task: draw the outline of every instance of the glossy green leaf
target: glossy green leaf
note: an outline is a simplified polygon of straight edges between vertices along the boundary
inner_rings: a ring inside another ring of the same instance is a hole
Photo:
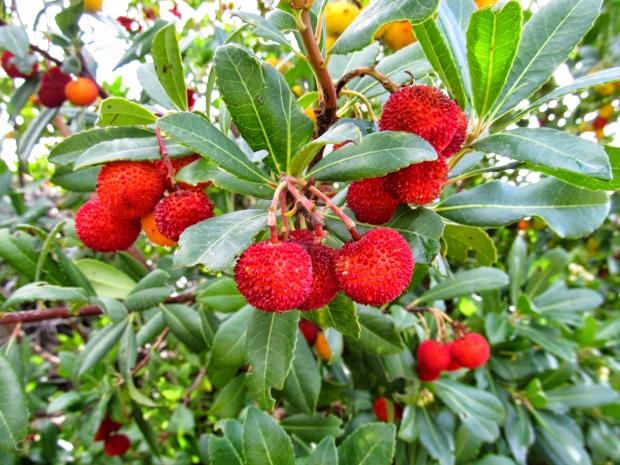
[[[362,350],[371,353],[381,355],[398,354],[403,348],[402,341],[395,325],[391,318],[383,313],[378,309],[360,305],[358,308],[358,316],[361,330],[359,339],[349,339],[348,341]]]
[[[192,351],[198,353],[204,352],[209,346],[209,339],[204,333],[200,316],[197,310],[186,305],[176,304],[167,304],[161,306],[162,311],[166,322],[175,336],[177,338]]]
[[[7,308],[21,304],[25,302],[33,302],[38,300],[58,302],[59,301],[66,301],[72,304],[83,304],[89,302],[89,297],[83,289],[75,287],[62,287],[49,284],[45,282],[33,282],[21,287],[14,292],[7,301],[3,304],[3,308]]]
[[[179,242],[179,249],[174,258],[175,267],[192,266],[200,263],[213,273],[222,271],[231,265],[237,256],[241,254],[252,242],[257,233],[266,227],[267,217],[266,210],[250,209],[230,213],[215,217],[191,226],[181,234]]]
[[[167,21],[160,20],[156,20],[155,24],[150,28],[136,35],[133,39],[130,47],[125,52],[117,64],[114,69],[117,69],[126,64],[132,61],[146,56],[150,51],[153,38],[159,30],[168,25]]]
[[[0,27],[0,49],[9,51],[17,57],[24,57],[28,54],[30,47],[28,36],[26,30],[22,27],[11,24],[5,24]]]
[[[319,443],[312,453],[307,462],[306,465],[339,465],[338,454],[333,436],[327,436]]]
[[[292,366],[286,378],[282,394],[285,399],[292,407],[291,412],[297,411],[302,413],[311,414],[315,411],[321,388],[321,377],[317,361],[301,332],[298,332],[294,358]]]
[[[494,264],[497,260],[497,251],[494,242],[486,232],[479,228],[472,227],[454,224],[446,224],[442,238],[446,246],[446,254],[449,258],[461,263],[465,263],[471,253],[475,256],[475,260],[478,265],[487,266]]]
[[[585,288],[567,288],[563,281],[556,281],[549,289],[537,296],[533,303],[537,311],[544,316],[554,320],[569,324],[580,325],[584,317],[583,312],[591,311],[602,305],[604,301],[603,297],[599,292]]]
[[[217,280],[198,292],[196,298],[199,303],[203,304],[214,311],[226,313],[235,312],[239,310],[247,304],[246,300],[239,292],[233,278],[224,277]]]
[[[500,289],[508,285],[509,280],[507,275],[499,269],[486,267],[482,267],[473,269],[460,271],[438,283],[419,297],[416,302],[431,303],[437,300],[445,300],[457,297],[485,291]]]
[[[576,358],[574,350],[576,345],[563,339],[556,332],[544,327],[537,327],[520,325],[516,327],[517,333],[528,338],[529,339],[546,351],[551,353],[564,360],[570,362],[574,362]]]
[[[117,323],[106,326],[90,337],[87,344],[79,355],[76,373],[77,377],[79,377],[89,370],[106,356],[119,341],[128,325],[128,318]]]
[[[249,407],[246,413],[243,436],[243,447],[246,465],[264,465],[268,464],[287,465],[294,465],[295,460],[292,442],[286,433],[275,421],[272,417],[254,407]]]
[[[406,20],[418,22],[430,17],[435,11],[439,2],[435,0],[378,0],[373,2],[359,14],[338,39],[331,49],[331,54],[346,54],[363,48],[371,43],[374,39],[375,35],[384,24],[400,20]]]
[[[396,429],[394,425],[379,423],[371,423],[358,427],[338,446],[339,465],[391,465],[395,451],[395,437]]]
[[[364,136],[359,145],[347,145],[327,155],[308,172],[306,177],[312,177],[324,181],[349,181],[377,177],[396,171],[412,164],[436,159],[436,153],[428,142],[413,134],[402,132],[384,131]]]
[[[359,339],[361,329],[358,320],[356,306],[352,300],[342,294],[338,294],[334,300],[327,306],[318,310],[310,312],[305,312],[303,316],[307,319],[314,322],[323,328],[332,327],[344,335]]]
[[[267,19],[260,15],[248,12],[238,11],[233,14],[238,17],[246,24],[250,26],[254,35],[283,46],[288,49],[292,49],[291,43],[275,25]]]
[[[145,63],[138,68],[136,72],[137,78],[145,93],[156,103],[167,109],[175,109],[175,104],[170,99],[159,80],[153,63]]]
[[[554,415],[544,412],[538,412],[538,416],[539,424],[536,428],[536,442],[537,448],[552,464],[573,465],[591,465],[592,462],[588,453],[584,446],[584,441],[579,428],[570,417]]]
[[[514,0],[504,5],[502,10],[482,9],[472,14],[467,35],[467,56],[472,83],[474,104],[479,117],[484,118],[500,95],[507,80],[516,55],[520,40],[523,16],[519,3]]]
[[[493,227],[511,223],[528,216],[541,216],[560,237],[580,237],[589,234],[601,225],[609,210],[608,196],[602,192],[593,192],[577,188],[551,178],[549,178],[532,185],[516,187],[499,181],[488,182],[476,188],[451,196],[441,203],[435,210],[440,215],[455,222],[472,226]]]
[[[58,112],[58,108],[46,108],[39,112],[37,116],[30,121],[28,127],[21,135],[17,141],[17,154],[21,162],[25,164],[34,147],[38,143],[41,136],[51,122],[53,118]]]
[[[237,369],[245,363],[246,357],[246,338],[249,320],[254,311],[252,307],[246,306],[222,322],[217,331],[214,338],[208,366],[210,370],[215,370],[225,368]]]
[[[208,447],[208,455],[210,462],[214,465],[224,464],[229,465],[246,465],[243,449],[242,442],[244,427],[238,420],[223,420],[215,424],[214,430],[221,430],[223,434],[221,437],[213,434],[209,434]]]
[[[415,260],[417,264],[428,264],[434,259],[440,248],[439,241],[444,231],[444,223],[440,216],[430,210],[422,208],[418,208],[414,210],[405,205],[397,209],[392,220],[386,225],[399,232],[410,244]]]
[[[574,408],[583,409],[598,407],[608,404],[620,402],[620,394],[610,386],[601,384],[580,384],[571,386],[561,387],[546,391],[546,396],[548,401],[547,408],[558,413],[565,413],[569,410]]]
[[[69,191],[78,192],[93,192],[96,188],[96,181],[101,168],[100,166],[95,166],[77,171],[74,171],[71,167],[61,165],[56,167],[51,179],[52,183]]]
[[[439,425],[434,413],[422,407],[416,417],[416,425],[419,431],[419,435],[420,441],[429,455],[438,461],[440,465],[454,465],[454,442],[451,434]]]
[[[504,426],[505,436],[511,451],[517,462],[523,465],[527,463],[527,455],[530,447],[534,441],[535,437],[534,428],[525,408],[520,405],[508,405],[506,409],[506,420]]]
[[[29,413],[25,394],[17,376],[10,364],[1,354],[0,357],[0,449],[4,449],[15,452],[23,448],[24,442],[28,428],[28,423]]]
[[[275,402],[272,396],[271,389],[283,389],[286,378],[291,368],[294,356],[297,336],[297,325],[299,318],[299,311],[291,311],[281,314],[263,312],[255,309],[250,318],[247,333],[247,361],[251,367],[246,379],[249,389],[254,395],[261,408],[269,410],[273,409]]]
[[[317,443],[327,437],[338,437],[343,434],[342,425],[342,420],[334,415],[325,416],[321,414],[309,415],[304,413],[288,416],[282,420],[281,425],[284,430],[290,435],[294,435],[304,441]]]
[[[122,126],[147,125],[156,121],[156,116],[150,111],[143,106],[121,97],[109,97],[101,102],[99,109],[99,119],[97,123],[100,126]]]
[[[104,296],[123,299],[129,294],[136,284],[128,275],[108,264],[94,259],[80,259],[75,264],[89,281],[95,290],[98,296]]]
[[[244,375],[239,375],[226,384],[222,389],[218,391],[210,406],[208,413],[219,418],[236,418],[243,408],[247,392],[247,388],[245,382]]]
[[[176,24],[169,24],[157,32],[153,39],[151,51],[156,72],[163,87],[167,94],[179,110],[187,110],[187,96],[185,84],[185,79],[179,47],[176,36]]]
[[[290,161],[299,148],[311,139],[313,132],[313,122],[304,114],[298,105],[290,88],[280,73],[270,65],[260,61],[246,49],[236,44],[230,44],[217,49],[215,57],[215,70],[219,89],[228,110],[232,116],[238,130],[254,151],[267,150],[267,156],[263,161],[278,175],[287,171]]]

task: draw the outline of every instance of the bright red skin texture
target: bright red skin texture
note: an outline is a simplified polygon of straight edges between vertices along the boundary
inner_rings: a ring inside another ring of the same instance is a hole
[[[298,324],[299,328],[307,342],[312,346],[316,340],[321,329],[318,325],[310,321],[305,319],[301,319]]]
[[[447,164],[443,158],[437,160],[413,164],[396,172],[388,174],[384,185],[387,191],[396,198],[405,203],[419,205],[425,205],[432,202],[441,195],[441,191],[447,180],[448,170]]]
[[[175,192],[164,198],[156,205],[154,213],[157,227],[162,234],[172,240],[177,241],[183,231],[194,224],[213,217],[214,205],[206,194],[202,191],[188,190],[182,190]]]
[[[375,225],[380,225],[389,221],[393,215],[400,202],[387,192],[384,185],[385,177],[373,178],[353,182],[349,187],[346,198],[347,204],[355,214],[355,216],[358,221]]]
[[[389,401],[384,397],[378,397],[373,404],[373,409],[377,419],[383,422],[389,422]],[[393,413],[393,417],[392,422],[397,422],[401,419],[402,415],[402,407],[396,403],[392,403]]]
[[[425,340],[420,343],[417,349],[416,353],[418,370],[424,373],[441,373],[449,368],[451,360],[451,355],[448,346],[434,340]]]
[[[490,347],[488,342],[485,337],[477,333],[469,333],[454,341],[453,342],[451,348],[451,355],[461,366],[472,369],[478,368],[484,365],[490,357]]]
[[[450,364],[447,369],[449,371],[456,371],[462,368],[463,368],[456,360],[452,355],[451,357]],[[452,350],[453,342],[450,342],[446,344],[446,345],[451,354],[452,354]]]
[[[97,193],[102,202],[116,215],[123,218],[140,218],[151,212],[164,193],[165,185],[164,180],[154,164],[149,162],[117,161],[105,165],[98,176],[97,183]]]
[[[108,437],[105,441],[104,446],[104,454],[111,457],[116,456],[122,456],[130,449],[131,445],[129,438],[123,434],[113,434]]]
[[[75,222],[77,235],[84,244],[94,250],[101,252],[115,252],[128,249],[136,240],[140,232],[141,228],[139,220],[130,220],[119,218],[111,213],[109,209],[98,198],[94,198],[83,204],[76,214]]]
[[[2,67],[8,76],[13,79],[19,78],[28,79],[33,78],[37,74],[38,70],[38,63],[34,63],[32,67],[32,71],[28,74],[23,74],[13,62],[12,64],[13,53],[9,51],[5,51],[2,55],[1,62]]]
[[[112,433],[119,430],[122,426],[121,424],[116,422],[106,415],[102,421],[94,437],[94,441],[102,441],[106,439]]]
[[[345,294],[358,303],[376,306],[380,306],[388,303],[400,296],[409,285],[415,264],[412,253],[406,240],[397,232],[388,228],[377,228],[366,233],[360,240],[347,242],[341,250],[336,261],[336,271],[340,285]]]
[[[465,141],[467,134],[468,122],[465,114],[459,107],[459,114],[457,120],[457,127],[454,135],[451,141],[441,153],[441,157],[447,158],[451,156],[455,153],[459,151],[462,147]]]
[[[44,107],[53,108],[59,107],[66,101],[65,88],[66,84],[71,81],[71,76],[62,72],[62,70],[58,67],[52,67],[41,77],[41,83],[38,94],[39,100]]]
[[[457,104],[439,89],[425,85],[410,85],[400,89],[389,97],[385,104],[379,124],[380,130],[404,131],[416,134],[429,142],[439,154],[450,144],[456,132],[460,110]]]
[[[294,309],[300,306],[310,295],[313,279],[312,262],[309,254],[301,245],[291,242],[282,242],[275,244],[265,241],[251,245],[240,257],[235,267],[235,279],[240,292],[252,306],[267,312],[282,312]]]
[[[428,382],[433,382],[439,379],[441,374],[441,372],[434,371],[425,369],[421,369],[418,365],[417,370],[417,374],[421,381]]]

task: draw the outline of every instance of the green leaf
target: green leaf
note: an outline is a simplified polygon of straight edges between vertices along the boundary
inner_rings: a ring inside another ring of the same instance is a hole
[[[350,181],[378,177],[419,162],[434,160],[438,157],[428,142],[413,134],[393,131],[384,131],[371,134],[363,137],[359,145],[349,144],[327,155],[306,174],[306,178],[312,177],[324,181]]]
[[[28,428],[28,421],[29,415],[26,397],[23,391],[18,378],[11,365],[1,354],[0,356],[0,449],[4,449],[15,452],[19,451],[22,447]]]
[[[246,380],[259,405],[264,409],[273,409],[275,402],[271,394],[271,388],[282,390],[287,376],[291,368],[294,356],[297,334],[297,325],[299,318],[299,311],[291,311],[283,314],[262,312],[255,309],[250,318],[247,333],[247,361],[251,366]]]
[[[504,422],[505,412],[500,401],[492,394],[454,381],[444,380],[439,380],[434,383],[437,396],[458,416],[465,426],[473,434],[486,442],[494,442],[500,435],[499,425]]]
[[[290,415],[283,419],[281,423],[282,428],[290,435],[294,435],[301,440],[309,443],[312,442],[317,443],[327,437],[340,437],[343,433],[342,426],[342,420],[334,415],[325,416],[318,413],[313,415],[303,414]]]
[[[582,434],[579,428],[569,416],[559,416],[539,411],[537,417],[539,424],[536,428],[536,442],[537,450],[541,452],[551,463],[559,465],[591,465],[591,460],[589,455],[584,446]]]
[[[360,327],[357,316],[356,307],[352,300],[342,294],[339,293],[333,301],[327,306],[318,310],[310,312],[306,312],[302,315],[307,319],[314,322],[323,328],[332,327],[343,334],[357,339],[360,335]]]
[[[337,449],[336,450],[335,441],[333,436],[327,436],[320,442],[314,450],[305,465],[339,465]]]
[[[29,39],[26,30],[22,27],[11,24],[6,24],[0,27],[0,49],[8,51],[17,57],[23,58],[27,56],[30,48]]]
[[[136,71],[137,78],[145,93],[156,103],[167,109],[175,109],[175,104],[171,101],[159,80],[153,63],[144,63]]]
[[[136,283],[129,276],[106,263],[92,259],[82,259],[75,262],[76,265],[84,275],[90,282],[98,296],[105,296],[114,298],[123,299],[131,292]]]
[[[169,287],[155,287],[157,288],[141,289],[143,290],[133,291],[125,300],[125,304],[128,310],[133,311],[139,311],[146,310],[155,306],[162,302],[173,293],[173,289]]]
[[[515,465],[513,461],[510,458],[498,455],[492,454],[488,454],[481,459],[471,463],[471,465]]]
[[[444,230],[444,223],[440,216],[428,209],[420,208],[413,210],[409,207],[405,205],[398,208],[392,219],[387,226],[401,233],[405,239],[409,242],[417,264],[429,264],[440,250],[439,240]]]
[[[292,412],[298,411],[303,413],[312,414],[316,408],[321,388],[321,377],[316,359],[301,332],[298,332],[297,337],[294,360],[285,382],[282,394],[283,396],[293,408]]]
[[[237,16],[246,24],[250,26],[254,35],[275,43],[292,50],[291,43],[274,24],[262,16],[248,12],[235,12],[233,16]]]
[[[62,287],[49,284],[45,282],[33,282],[21,287],[14,292],[7,301],[3,304],[3,308],[7,308],[12,306],[19,305],[25,302],[31,302],[39,300],[50,301],[66,301],[72,303],[79,303],[81,304],[89,302],[89,298],[87,294],[83,289],[74,287]]]
[[[23,108],[29,103],[30,99],[38,90],[40,82],[39,78],[35,76],[35,77],[25,80],[19,88],[13,92],[11,99],[7,105],[7,110],[10,122],[13,124]]]
[[[511,247],[508,258],[508,272],[510,279],[510,289],[511,301],[515,306],[522,286],[526,282],[528,271],[528,264],[527,245],[523,237],[518,235],[515,239]]]
[[[243,447],[246,465],[264,465],[268,464],[287,465],[294,465],[295,460],[293,446],[291,440],[285,432],[275,421],[272,417],[254,407],[249,407],[246,413],[243,436]]]
[[[176,36],[176,24],[169,24],[157,32],[153,39],[151,52],[156,72],[163,87],[167,94],[179,110],[187,110],[187,96],[185,84],[185,78],[183,70],[183,65]]]
[[[208,415],[213,415],[219,418],[236,418],[244,407],[247,390],[245,383],[244,375],[239,375],[226,384],[222,389],[218,391],[208,411]]]
[[[602,0],[553,0],[542,7],[523,27],[522,37],[516,57],[505,87],[495,106],[494,117],[496,118],[513,109],[523,100],[529,97],[547,81],[560,64],[566,60],[571,52],[590,28],[597,17],[601,8]]]
[[[425,21],[414,25],[414,32],[416,37],[423,49],[426,57],[434,69],[448,89],[452,97],[458,102],[461,107],[465,107],[467,100],[464,84],[455,55],[456,51],[452,48],[444,34],[440,29],[433,18],[430,18]]]
[[[56,167],[52,176],[51,181],[54,184],[67,190],[75,192],[93,192],[96,188],[96,181],[101,168],[98,166],[88,168],[78,171],[74,171],[71,167],[61,165]]]
[[[246,337],[249,319],[255,310],[251,306],[246,306],[226,319],[219,327],[214,338],[208,365],[209,370],[213,371],[224,368],[237,369],[245,364],[246,356]]]
[[[224,277],[215,281],[199,291],[196,296],[197,301],[212,310],[218,312],[229,313],[238,311],[247,304],[246,300],[239,292],[233,278]]]
[[[607,385],[599,384],[579,384],[581,385],[566,386],[546,391],[547,402],[547,409],[551,410],[557,413],[564,413],[573,408],[584,409],[598,407],[620,401],[620,394],[611,387]]]
[[[580,137],[550,128],[519,128],[492,135],[478,141],[474,144],[475,148],[486,153],[494,153],[533,165],[532,169],[536,170],[536,165],[542,165],[549,169],[545,171],[552,175],[555,169],[573,172],[605,180],[611,180],[611,171],[608,158],[603,148]]]
[[[396,429],[394,425],[379,423],[369,423],[354,430],[342,443],[338,448],[339,465],[391,465],[395,451],[395,437]]]
[[[83,151],[74,162],[74,170],[94,165],[121,160],[146,161],[151,160],[160,160],[161,156],[159,146],[157,141],[152,133],[150,137],[140,138],[122,138],[102,141],[91,147]],[[181,145],[168,142],[165,143],[169,156],[174,157],[190,155],[192,152]]]
[[[78,357],[76,376],[81,377],[85,372],[89,370],[107,355],[118,342],[128,326],[129,321],[127,318],[117,323],[108,325],[89,338],[88,342]]]
[[[160,452],[158,438],[151,425],[144,417],[142,411],[141,407],[135,402],[131,402],[131,407],[132,417],[135,421],[151,451],[155,456],[160,457]]]
[[[508,285],[509,281],[507,275],[499,269],[486,267],[481,267],[473,269],[460,271],[440,282],[420,296],[416,301],[420,303],[431,303],[438,300],[445,300],[457,297],[496,289],[500,289]]]
[[[425,408],[421,408],[419,412],[416,416],[416,423],[419,433],[420,441],[430,456],[437,460],[440,465],[454,465],[454,441],[451,433],[440,426],[433,413]]]
[[[274,192],[274,188],[263,182],[257,183],[244,180],[234,176],[223,170],[214,163],[207,159],[202,158],[193,162],[176,172],[175,180],[192,185],[197,185],[204,182],[210,181],[217,187],[235,193],[266,199],[272,199]]]
[[[331,49],[331,53],[337,55],[346,54],[363,48],[372,43],[376,34],[383,25],[389,23],[400,20],[407,20],[416,22],[423,21],[434,13],[438,6],[438,0],[378,0],[373,2],[359,14],[338,39]]]
[[[446,255],[456,261],[462,263],[466,262],[469,256],[470,252],[474,254],[477,265],[487,266],[491,265],[497,261],[497,251],[494,242],[485,231],[479,228],[453,224],[446,224],[442,238],[446,246]]]
[[[236,144],[203,117],[192,113],[178,113],[163,118],[158,121],[158,126],[179,143],[211,160],[230,173],[251,182],[260,183],[268,182],[269,178],[256,164],[252,163]]]
[[[515,329],[518,334],[528,338],[539,346],[544,350],[560,358],[569,362],[574,362],[576,359],[575,348],[575,344],[562,339],[556,332],[544,327],[534,327],[522,325],[515,326]]]
[[[223,436],[219,437],[212,434],[209,435],[208,448],[209,463],[216,465],[222,464],[231,465],[246,465],[242,446],[243,426],[238,420],[224,420],[216,423],[214,429],[223,431]]]
[[[194,225],[185,230],[180,236],[178,252],[174,255],[174,263],[176,267],[192,266],[200,263],[213,273],[222,271],[231,265],[237,256],[247,249],[259,231],[266,227],[267,217],[266,210],[250,209],[230,213],[212,218]]]
[[[560,237],[581,237],[589,234],[599,227],[606,217],[609,210],[608,196],[602,192],[593,192],[577,188],[551,178],[540,181],[536,184],[517,187],[497,181],[489,182],[475,188],[449,197],[434,210],[444,217],[458,223],[474,226],[489,227],[501,226],[529,216],[541,216]]]
[[[379,42],[376,41],[361,50],[344,55],[331,55],[328,64],[328,70],[331,76],[335,78],[343,76],[346,73],[355,69],[366,66],[373,66],[379,54],[381,47]]]
[[[58,113],[58,108],[47,108],[39,112],[39,113],[35,118],[31,120],[29,125],[17,141],[17,154],[21,162],[25,164],[34,147],[39,141],[41,136],[54,117]]]
[[[100,115],[97,124],[100,126],[120,126],[147,125],[156,121],[156,116],[151,112],[145,108],[143,106],[121,97],[109,97],[101,102],[99,110]]]
[[[365,352],[381,355],[397,354],[402,351],[403,347],[402,341],[393,320],[378,309],[360,305],[358,308],[358,315],[361,331],[359,339],[349,339],[349,341]]]
[[[49,161],[57,165],[72,164],[83,152],[97,144],[104,141],[110,141],[118,139],[141,138],[154,138],[153,132],[142,128],[116,127],[111,127],[107,128],[99,128],[91,129],[77,133],[61,141],[52,147],[49,157]]]
[[[563,281],[556,281],[549,289],[537,296],[534,301],[534,305],[537,311],[542,315],[551,319],[569,324],[580,325],[584,316],[582,312],[592,311],[602,305],[604,301],[603,297],[600,293],[587,288],[575,289],[568,289]]]
[[[287,171],[291,160],[300,147],[310,140],[313,133],[313,123],[301,110],[282,74],[270,65],[260,61],[249,51],[236,44],[231,44],[217,48],[215,58],[215,70],[219,89],[227,108],[236,124],[238,130],[254,151],[266,150],[268,155],[263,161],[278,175]]]
[[[523,464],[527,464],[527,455],[530,447],[534,441],[535,435],[533,426],[525,408],[520,405],[507,405],[506,412],[507,412],[505,424],[504,423],[505,436],[511,451],[518,463]]]
[[[202,326],[202,322],[198,311],[189,306],[177,304],[160,305],[167,324],[176,338],[194,352],[199,353],[204,352],[210,344]]]
[[[484,8],[472,14],[467,35],[467,55],[473,90],[473,98],[477,114],[481,119],[486,116],[501,93],[506,82],[515,58],[520,40],[523,17],[522,11],[518,2],[513,1],[506,3],[500,11]]]
[[[131,46],[127,50],[116,65],[115,70],[132,61],[146,56],[150,51],[154,36],[159,30],[168,25],[167,21],[157,20],[152,27],[138,34],[133,38]]]

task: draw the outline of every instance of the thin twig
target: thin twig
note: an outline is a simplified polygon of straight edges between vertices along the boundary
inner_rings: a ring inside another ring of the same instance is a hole
[[[313,185],[310,185],[307,189],[311,192],[324,202],[327,207],[331,209],[334,213],[344,224],[348,230],[352,238],[357,241],[362,237],[358,230],[357,230],[355,222],[351,218],[345,214],[343,210],[333,203],[329,197]]]
[[[166,338],[170,332],[170,327],[166,327],[159,336],[148,352],[135,366],[132,370],[132,375],[136,376],[135,375],[148,364],[149,360],[150,362],[151,355],[154,351],[159,350]]]
[[[336,94],[339,95],[345,85],[355,78],[365,76],[369,76],[375,79],[387,90],[391,93],[397,92],[399,88],[399,85],[395,83],[386,75],[376,70],[374,67],[369,66],[367,67],[362,67],[354,69],[346,73],[341,77],[336,86]]]
[[[272,244],[277,244],[279,240],[277,229],[277,217],[278,205],[280,201],[280,193],[286,189],[288,181],[284,180],[279,183],[274,193],[270,207],[268,209],[268,218],[267,223],[270,230],[270,239]],[[283,221],[285,220],[283,216]]]
[[[183,405],[187,407],[191,399],[191,395],[200,385],[202,381],[206,375],[206,369],[202,366],[199,371],[192,384],[187,391],[183,399]]]
[[[157,126],[155,129],[155,133],[159,147],[162,158],[166,166],[167,172],[167,177],[171,185],[174,187],[176,183],[175,176],[175,171],[170,159],[165,142],[161,134],[161,129]]]

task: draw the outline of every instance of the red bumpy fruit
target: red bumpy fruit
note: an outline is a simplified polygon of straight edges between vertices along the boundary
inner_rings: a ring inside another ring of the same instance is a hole
[[[341,287],[345,294],[358,303],[377,306],[386,304],[398,297],[409,285],[415,264],[412,253],[406,240],[397,232],[388,228],[377,228],[366,233],[360,240],[347,242],[341,250],[336,261],[336,273]]]
[[[394,423],[399,421],[402,416],[402,407],[398,404],[388,400],[384,397],[378,397],[373,404],[373,409],[377,419],[383,422],[390,422]]]
[[[147,162],[119,161],[106,164],[101,171],[97,180],[97,193],[101,200],[116,215],[123,218],[140,218],[151,212],[164,193],[165,186],[163,178],[153,163]]]
[[[446,370],[450,367],[451,359],[451,355],[448,346],[434,340],[425,340],[419,344],[416,354],[417,360],[417,369],[419,377],[424,381],[433,381],[437,379],[442,371]]]
[[[102,441],[109,437],[112,433],[118,431],[122,426],[120,423],[116,422],[106,415],[102,421],[94,437],[94,441],[99,442],[97,441]]]
[[[117,456],[122,456],[130,449],[131,445],[129,438],[123,434],[113,434],[108,437],[105,441],[104,446],[104,451],[105,455],[112,457]]]
[[[302,246],[309,254],[312,262],[313,278],[311,289],[309,296],[298,308],[304,311],[315,310],[325,306],[333,300],[340,289],[335,271],[335,261],[338,254],[337,250],[320,243],[315,242],[313,234],[307,230],[297,230],[292,233],[292,240]]]
[[[156,205],[154,213],[157,227],[160,232],[166,237],[177,242],[182,232],[189,227],[197,223],[210,218],[214,216],[213,212],[214,206],[208,196],[202,191],[193,191],[181,190],[173,193],[163,199]]]
[[[184,167],[195,161],[199,160],[201,156],[197,154],[193,155],[172,159],[171,160],[171,164],[175,174]],[[166,187],[169,191],[173,189],[168,176],[168,168],[166,163],[162,160],[154,162],[161,174],[166,180]],[[179,181],[178,187],[185,190],[202,190],[211,185],[211,182],[200,183],[195,186],[185,183]]]
[[[442,189],[447,180],[448,170],[447,164],[443,158],[435,160],[413,164],[405,168],[387,175],[385,183],[385,188],[390,194],[404,203],[419,205],[425,205],[433,201],[439,197]]]
[[[240,292],[253,307],[270,312],[282,312],[299,307],[310,295],[313,279],[312,262],[309,254],[301,245],[291,242],[272,243],[266,241],[251,245],[240,257],[235,267],[235,279]]]
[[[130,220],[119,218],[111,213],[109,209],[97,198],[93,198],[84,204],[78,211],[75,218],[76,232],[81,241],[87,246],[99,252],[113,252],[125,250],[131,246],[137,238],[141,229],[139,220]]]
[[[400,89],[389,97],[384,107],[379,126],[382,131],[386,130],[401,131],[414,133],[427,140],[439,154],[451,143],[459,125],[459,116],[461,111],[457,104],[437,88],[425,85],[410,85]]]
[[[450,157],[461,149],[465,141],[467,135],[467,131],[468,123],[465,113],[459,109],[459,115],[457,121],[457,127],[454,135],[451,141],[441,153],[440,155],[445,158]]]
[[[60,106],[66,101],[65,88],[66,84],[71,81],[71,76],[62,72],[62,70],[58,67],[51,67],[41,78],[41,82],[38,94],[39,101],[46,107],[51,108],[55,108]]]
[[[311,346],[314,345],[319,333],[321,332],[321,328],[314,323],[310,321],[305,319],[301,319],[298,324],[300,330],[302,334],[306,340]]]
[[[454,341],[451,346],[451,356],[463,367],[474,369],[479,368],[487,362],[490,356],[490,347],[488,342],[485,337],[477,333],[469,333]]]
[[[5,51],[2,55],[1,59],[1,63],[2,67],[8,76],[13,79],[18,78],[28,79],[32,78],[37,74],[38,70],[38,63],[33,63],[30,73],[26,74],[20,71],[20,70],[14,62],[15,55],[9,51]]]
[[[373,178],[353,182],[349,187],[346,198],[347,204],[355,214],[356,219],[361,222],[377,225],[383,224],[389,221],[393,215],[400,202],[387,192],[384,185],[385,177]]]

